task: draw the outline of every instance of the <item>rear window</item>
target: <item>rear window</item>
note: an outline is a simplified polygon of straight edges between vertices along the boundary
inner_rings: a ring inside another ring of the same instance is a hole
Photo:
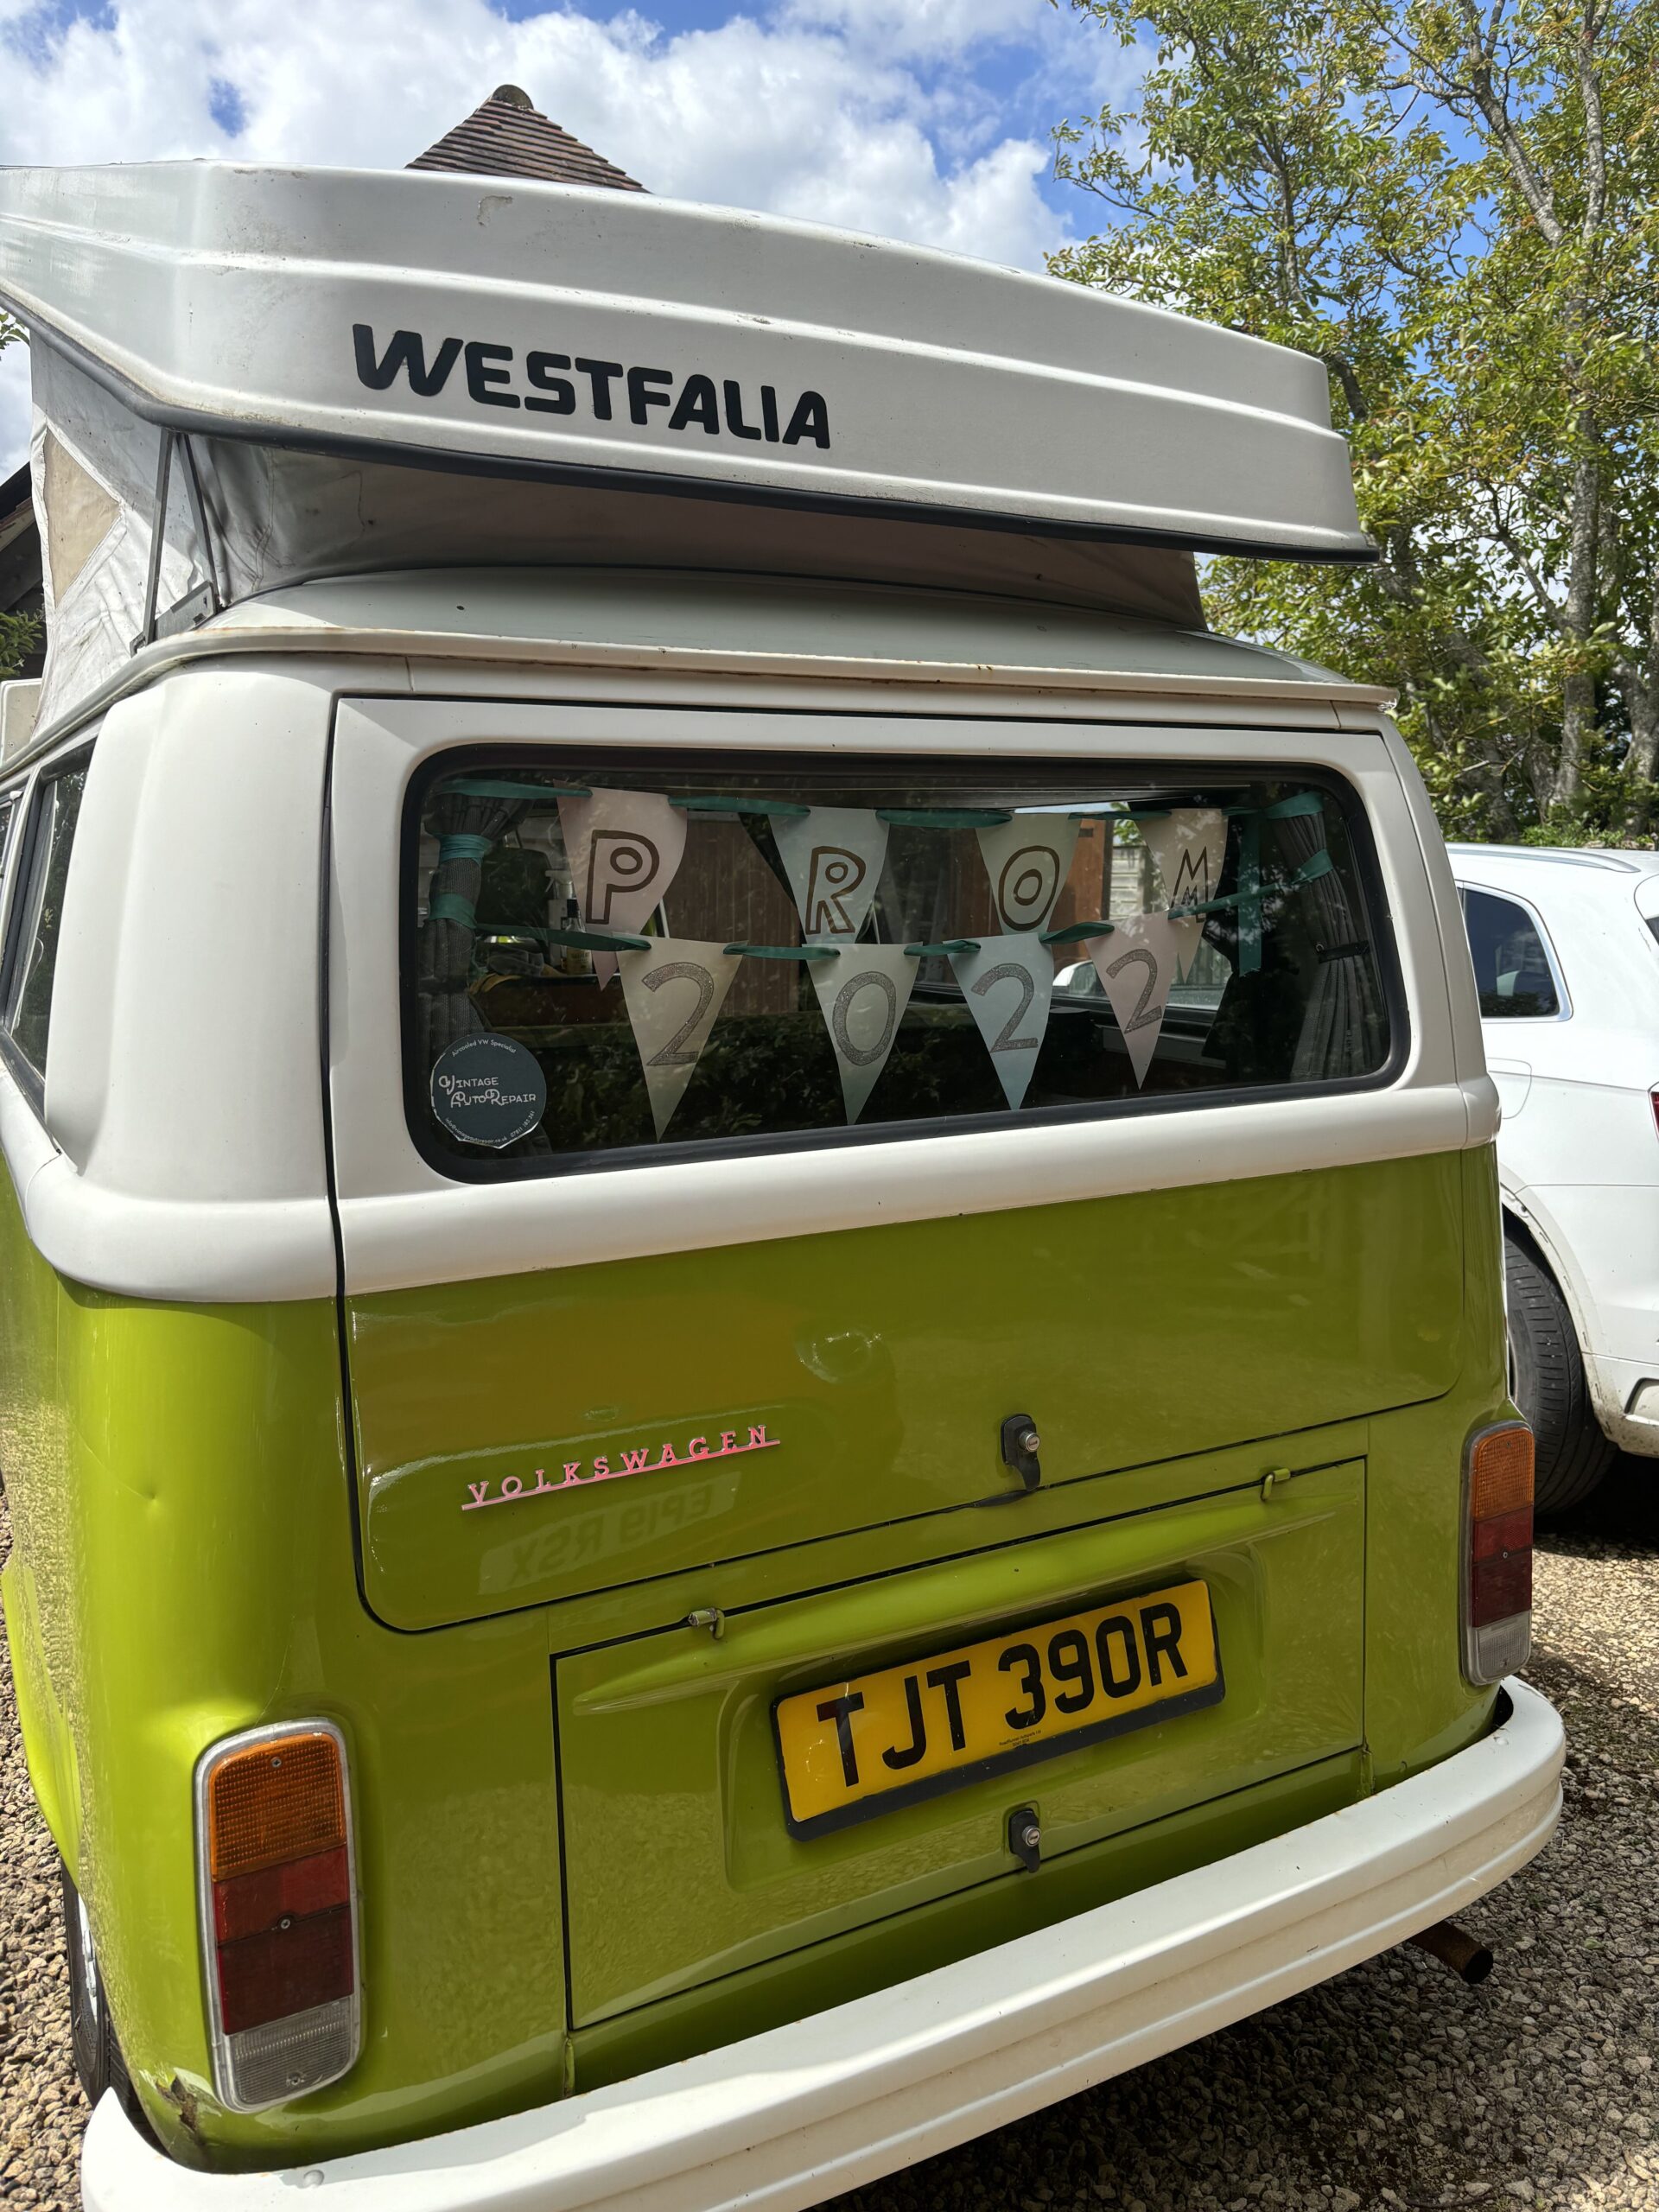
[[[448,755],[415,786],[406,836],[403,923],[406,1077],[410,1125],[423,1150],[454,1173],[515,1173],[694,1153],[906,1135],[1381,1079],[1397,1042],[1386,979],[1392,972],[1363,817],[1337,782],[1243,772],[1185,785],[1065,765],[664,761],[662,756],[557,759],[538,753]]]
[[[1486,1019],[1534,1019],[1558,1017],[1561,1008],[1550,960],[1538,928],[1527,909],[1513,900],[1471,888],[1465,895],[1466,924],[1482,1016]]]

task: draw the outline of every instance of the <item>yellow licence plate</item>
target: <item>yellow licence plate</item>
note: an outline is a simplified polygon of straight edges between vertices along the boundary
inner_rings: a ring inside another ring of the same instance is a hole
[[[1207,1585],[1194,1580],[780,1700],[773,1709],[789,1828],[796,1834],[817,1834],[1221,1699],[1224,1686]]]

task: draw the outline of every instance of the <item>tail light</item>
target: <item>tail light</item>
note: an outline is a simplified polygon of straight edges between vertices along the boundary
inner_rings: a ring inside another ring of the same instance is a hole
[[[1493,1683],[1523,1664],[1530,1650],[1533,1548],[1534,1442],[1527,1423],[1516,1421],[1485,1428],[1471,1437],[1466,1448],[1464,1617],[1465,1674],[1472,1683]]]
[[[359,2040],[357,1907],[348,1774],[340,1732],[327,1721],[307,1721],[248,1731],[219,1743],[200,1763],[197,1778],[198,1878],[215,2087],[226,2107],[246,2112],[303,2094],[340,2077],[355,2063]]]

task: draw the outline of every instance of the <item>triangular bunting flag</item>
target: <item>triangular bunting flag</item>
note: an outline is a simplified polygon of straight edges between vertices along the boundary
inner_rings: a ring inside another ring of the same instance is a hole
[[[772,816],[772,832],[796,899],[806,941],[818,944],[855,942],[875,898],[885,860],[889,830],[873,810],[813,807],[805,816]]]
[[[658,1136],[661,1138],[686,1088],[741,963],[741,956],[728,954],[721,944],[664,938],[647,950],[615,955],[626,1007],[641,1062]]]
[[[687,836],[687,816],[658,793],[597,789],[587,798],[562,798],[558,802],[561,827],[572,876],[573,893],[582,925],[590,930],[639,933],[661,903],[680,866]],[[603,951],[594,954],[594,973],[602,987],[616,971],[616,956]]]
[[[1170,907],[1205,904],[1217,898],[1226,851],[1229,821],[1220,809],[1177,809],[1164,816],[1141,818],[1137,824],[1143,840],[1154,854]],[[1204,917],[1192,916],[1179,922],[1179,975],[1185,976],[1203,941]]]
[[[1205,918],[1198,914],[1173,918],[1172,925],[1177,942],[1177,980],[1185,980],[1189,974],[1204,941]]]
[[[1154,855],[1170,906],[1205,904],[1218,896],[1228,839],[1228,818],[1220,809],[1174,809],[1166,815],[1141,817],[1135,823],[1144,842]]]
[[[835,962],[814,961],[808,969],[837,1059],[848,1122],[855,1123],[890,1054],[920,964],[900,947],[866,944],[842,950]]]
[[[1087,941],[1085,947],[1116,1018],[1140,1088],[1155,1051],[1176,971],[1179,946],[1177,927],[1165,913],[1153,913],[1115,918],[1110,935]]]
[[[1044,1039],[1050,1009],[1054,969],[1053,957],[1035,931],[986,938],[974,952],[952,953],[950,963],[969,1011],[987,1046],[1010,1108],[1021,1106]]]
[[[1036,932],[1046,929],[1071,868],[1080,825],[1063,813],[1017,814],[1010,822],[976,831],[1001,929],[1007,933]]]

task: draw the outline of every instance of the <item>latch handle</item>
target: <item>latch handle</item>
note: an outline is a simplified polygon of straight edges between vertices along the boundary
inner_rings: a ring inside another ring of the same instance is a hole
[[[1005,1464],[1020,1477],[1027,1492],[1036,1490],[1042,1479],[1039,1460],[1040,1438],[1033,1418],[1027,1413],[1014,1413],[1004,1419],[1001,1426],[1001,1453]]]

